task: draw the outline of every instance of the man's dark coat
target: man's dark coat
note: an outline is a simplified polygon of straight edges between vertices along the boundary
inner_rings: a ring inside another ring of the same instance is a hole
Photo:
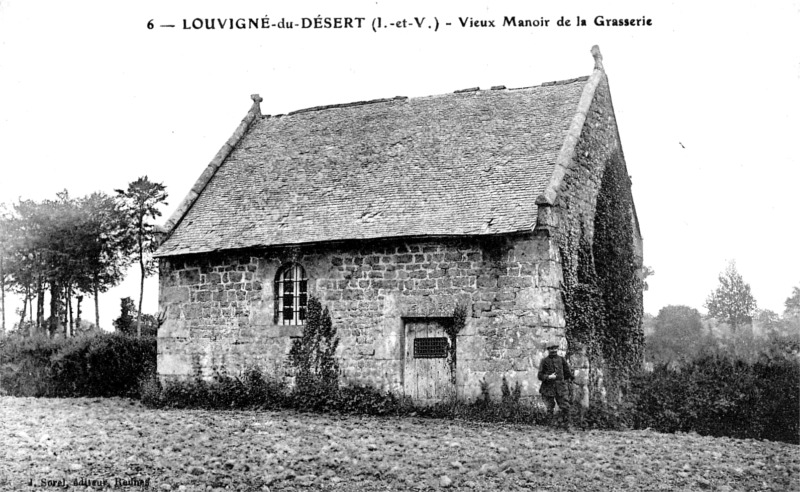
[[[566,381],[570,381],[575,378],[567,362],[563,357],[556,355],[548,355],[548,357],[543,358],[541,362],[538,374],[538,378],[542,383],[540,389],[540,393],[544,396],[555,397],[561,391],[563,395],[567,390],[567,385]],[[548,379],[548,376],[554,373],[556,374],[556,379]]]

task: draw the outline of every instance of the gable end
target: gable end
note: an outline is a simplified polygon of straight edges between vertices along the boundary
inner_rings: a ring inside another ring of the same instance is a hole
[[[262,116],[260,108],[260,103],[263,99],[256,93],[251,96],[253,103],[250,109],[231,136],[220,149],[197,180],[189,192],[184,198],[178,207],[166,222],[163,227],[165,235],[164,239],[167,239],[189,210],[222,164],[238,143],[247,132],[254,121]]]

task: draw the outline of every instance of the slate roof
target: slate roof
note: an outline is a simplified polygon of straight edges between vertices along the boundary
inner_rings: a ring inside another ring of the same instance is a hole
[[[402,98],[308,109],[277,117],[257,117],[157,252],[157,257],[238,248],[386,237],[486,235],[531,231],[536,223],[536,199],[546,187],[588,78],[582,78],[519,89],[478,90],[418,98]]]

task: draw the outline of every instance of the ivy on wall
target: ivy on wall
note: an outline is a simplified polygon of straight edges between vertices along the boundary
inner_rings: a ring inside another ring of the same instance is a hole
[[[572,353],[580,346],[586,347],[590,362],[591,382],[597,382],[601,373],[608,370],[610,378],[605,379],[605,387],[617,386],[624,387],[632,371],[641,366],[643,354],[644,338],[641,322],[642,316],[642,281],[637,273],[639,265],[635,254],[633,208],[630,184],[620,151],[615,151],[606,164],[597,200],[593,225],[594,235],[590,238],[583,223],[579,230],[564,231],[560,238],[561,259],[564,273],[563,294],[565,308],[566,336]]]
[[[445,322],[443,328],[450,341],[447,354],[452,384],[456,385],[456,366],[457,362],[456,358],[457,350],[456,342],[458,333],[466,326],[466,321],[468,310],[467,305],[463,304],[457,304],[454,309],[453,315],[452,319]]]
[[[604,331],[605,315],[605,307],[594,267],[591,246],[582,227],[579,238],[574,233],[565,237],[566,247],[561,247],[562,261],[564,268],[564,299],[566,324],[567,328],[566,333],[570,353],[575,353],[579,347],[584,346],[591,361],[602,357],[602,352],[597,342],[598,338],[598,332]],[[571,256],[568,252],[575,252]]]
[[[611,369],[625,380],[632,369],[640,367],[643,359],[644,337],[642,326],[642,301],[643,283],[637,272],[640,266],[635,255],[633,207],[629,176],[627,176],[621,152],[617,148],[607,163],[597,201],[594,223],[594,239],[592,248],[595,268],[605,307],[605,323],[597,335],[604,357]]]

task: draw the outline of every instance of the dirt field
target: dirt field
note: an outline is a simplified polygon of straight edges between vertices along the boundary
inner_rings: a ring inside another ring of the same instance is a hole
[[[502,426],[438,420],[361,417],[274,412],[221,412],[147,409],[135,401],[120,399],[41,399],[0,397],[0,435],[4,444],[0,453],[0,490],[74,490],[334,490],[538,490],[800,490],[800,447],[783,443],[703,437],[691,434],[667,435],[648,431],[567,433],[550,428]]]

